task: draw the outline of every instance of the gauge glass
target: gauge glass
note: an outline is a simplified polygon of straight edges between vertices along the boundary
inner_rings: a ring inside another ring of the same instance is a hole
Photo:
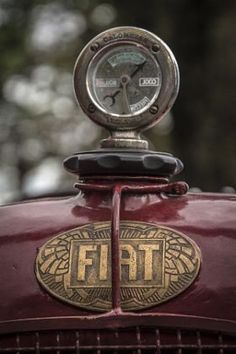
[[[122,44],[108,48],[104,51],[99,52],[91,61],[88,68],[86,81],[88,92],[92,101],[99,109],[108,114],[115,116],[132,116],[140,114],[148,109],[158,97],[162,82],[162,74],[159,64],[152,54],[146,49],[140,45]]]

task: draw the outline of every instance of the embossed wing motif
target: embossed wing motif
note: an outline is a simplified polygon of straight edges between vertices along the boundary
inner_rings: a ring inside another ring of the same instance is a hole
[[[54,239],[47,244],[47,247],[44,248],[39,261],[41,272],[46,273],[54,275],[60,275],[65,274],[68,272],[69,266],[69,259],[70,241],[64,236],[61,237],[57,239]]]
[[[121,221],[120,236],[121,297],[122,310],[137,310],[157,305],[174,297],[186,290],[192,284],[199,272],[201,260],[200,250],[192,239],[178,231],[165,227],[142,222]],[[36,276],[42,286],[54,296],[73,305],[89,309],[102,311],[111,309],[111,222],[103,222],[79,227],[65,232],[55,237],[42,246],[36,260]]]

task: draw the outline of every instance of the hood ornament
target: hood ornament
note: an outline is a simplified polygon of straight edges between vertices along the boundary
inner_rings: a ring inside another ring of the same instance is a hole
[[[147,140],[143,139],[140,134],[160,121],[171,108],[177,96],[179,87],[179,72],[177,63],[169,47],[157,36],[143,29],[132,27],[117,27],[103,32],[90,41],[81,52],[76,62],[74,72],[74,89],[77,100],[82,109],[91,120],[107,129],[110,133],[109,137],[101,141],[99,150],[81,152],[66,159],[63,164],[69,172],[77,174],[82,181],[93,177],[106,178],[159,178],[168,182],[170,177],[179,173],[183,168],[182,162],[168,153],[161,153],[149,150]]]
[[[143,29],[132,27],[118,27],[106,31],[98,35],[87,44],[76,61],[74,72],[74,89],[78,103],[89,118],[110,131],[111,136],[100,143],[102,148],[123,148],[148,149],[148,141],[140,139],[140,133],[154,125],[170,110],[178,94],[179,82],[179,72],[177,63],[173,54],[167,45],[155,35]]]

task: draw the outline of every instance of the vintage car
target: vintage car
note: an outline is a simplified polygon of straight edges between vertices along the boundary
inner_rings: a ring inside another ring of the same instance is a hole
[[[170,109],[178,93],[179,75],[177,63],[168,46],[154,34],[138,28],[120,27],[105,31],[90,41],[79,56],[74,70],[74,87],[79,104],[90,119],[108,129],[111,135],[102,141],[99,150],[81,152],[66,159],[64,163],[65,168],[78,176],[77,196],[26,201],[0,207],[0,277],[1,281],[0,302],[0,353],[141,353],[236,353],[236,196],[207,193],[196,194],[188,192],[188,185],[184,182],[170,180],[184,168],[180,160],[169,154],[149,150],[148,142],[139,134],[160,120]]]

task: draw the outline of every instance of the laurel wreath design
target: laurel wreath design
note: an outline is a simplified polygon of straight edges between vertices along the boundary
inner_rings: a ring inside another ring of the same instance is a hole
[[[121,223],[121,229],[120,238],[125,240],[140,239],[140,240],[150,238],[165,241],[164,276],[164,286],[148,288],[144,286],[140,288],[130,287],[121,287],[121,298],[123,310],[136,310],[157,305],[174,297],[181,293],[190,286],[198,274],[200,268],[201,258],[200,250],[193,240],[179,232],[168,228],[147,223],[126,221]],[[58,298],[71,304],[89,309],[102,311],[111,309],[112,287],[102,288],[83,288],[72,289],[68,287],[70,255],[71,244],[72,240],[82,240],[86,239],[92,242],[99,239],[110,240],[110,222],[97,223],[70,230],[51,239],[42,246],[36,260],[36,276],[41,285],[50,293]]]

